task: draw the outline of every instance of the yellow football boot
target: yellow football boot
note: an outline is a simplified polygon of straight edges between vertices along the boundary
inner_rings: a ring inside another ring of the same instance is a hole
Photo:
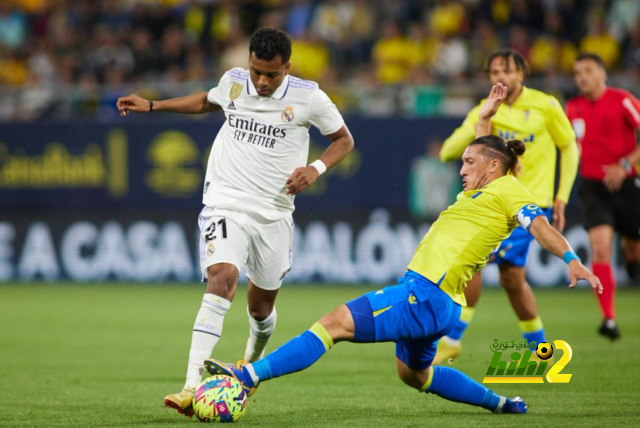
[[[434,365],[450,364],[454,360],[458,358],[461,352],[461,344],[456,345],[452,345],[441,339],[438,343],[436,355],[432,363]]]
[[[189,417],[193,416],[194,412],[192,403],[195,392],[195,388],[184,388],[181,392],[167,395],[164,399],[165,406],[172,408],[177,410],[178,414],[182,414]]]

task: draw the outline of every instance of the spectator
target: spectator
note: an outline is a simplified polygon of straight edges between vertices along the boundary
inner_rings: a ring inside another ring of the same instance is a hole
[[[371,8],[366,0],[354,0],[352,13],[346,28],[346,38],[344,47],[351,62],[356,65],[369,61],[375,36],[376,24],[377,17],[374,8]]]
[[[437,58],[435,66],[435,70],[440,77],[453,79],[460,78],[467,69],[468,59],[468,51],[466,46],[461,37],[443,36],[440,40],[437,49]]]
[[[395,21],[388,20],[383,24],[382,37],[375,44],[373,50],[373,58],[376,68],[376,74],[379,81],[383,84],[396,84],[402,82],[407,76],[413,64],[415,56],[420,54],[415,49],[415,45],[411,44],[402,34],[398,25]]]
[[[465,11],[464,7],[460,2],[447,0],[439,0],[430,15],[429,22],[430,27],[439,35],[448,36],[457,35],[463,33],[462,28],[465,21]]]
[[[219,69],[222,70],[228,70],[237,67],[245,67],[247,62],[247,52],[249,52],[249,40],[240,28],[236,28],[229,34],[228,45],[221,55]]]
[[[314,3],[310,0],[302,0],[294,2],[289,11],[286,27],[287,33],[294,39],[299,39],[303,37],[311,21],[314,11]]]
[[[128,76],[134,69],[134,57],[129,47],[119,42],[116,36],[107,27],[101,27],[96,32],[95,40],[96,46],[95,51],[91,52],[88,59],[89,67],[98,76],[99,80],[104,81],[107,68],[117,68],[123,73]]]
[[[636,0],[613,0],[608,16],[610,34],[619,42],[623,42],[628,34],[637,28],[637,21],[640,14],[640,1]]]
[[[157,72],[160,64],[160,56],[156,48],[153,44],[151,38],[151,34],[146,28],[138,28],[132,33],[131,44],[132,53],[134,60],[134,66],[132,76],[135,79],[141,79],[147,77]]]
[[[26,34],[26,20],[24,14],[16,8],[11,7],[11,2],[2,1],[4,2],[0,2],[0,44],[9,49],[15,49],[24,45]]]
[[[313,30],[307,30],[301,39],[294,39],[293,43],[291,63],[291,73],[304,79],[316,81],[321,80],[330,65],[329,51],[328,50],[317,35]]]
[[[561,39],[562,29],[562,22],[560,16],[556,13],[548,13],[545,19],[545,32],[536,38],[531,49],[529,54],[530,64],[534,73],[542,73],[550,71],[556,72],[559,71],[567,74],[572,73],[573,67],[573,61],[577,54],[576,47],[569,41]]]
[[[581,39],[579,47],[581,52],[590,52],[599,55],[602,59],[606,68],[616,68],[619,57],[619,45],[615,38],[606,32],[602,16],[598,14],[592,14],[589,19],[588,30],[587,34]]]
[[[311,27],[326,44],[330,52],[332,63],[339,66],[343,65],[346,60],[343,53],[343,45],[346,39],[347,29],[353,15],[353,5],[350,1],[332,0],[328,0],[319,4],[315,10],[311,23]]]

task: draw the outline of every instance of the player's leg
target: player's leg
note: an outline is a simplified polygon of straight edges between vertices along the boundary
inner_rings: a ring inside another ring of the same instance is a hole
[[[303,370],[311,366],[339,341],[353,340],[355,330],[353,317],[348,307],[343,304],[332,312],[324,316],[308,330],[284,344],[273,352],[253,363],[241,365],[227,363],[214,359],[205,360],[206,369],[212,374],[222,374],[234,377],[242,384],[244,389],[251,395],[259,383],[270,379]]]
[[[259,359],[263,356],[267,345],[275,329],[277,321],[277,312],[275,306],[275,302],[279,289],[273,290],[264,290],[249,280],[248,283],[248,301],[249,337],[244,354],[243,363],[253,362]]]
[[[612,246],[614,234],[614,229],[608,225],[602,224],[589,229],[588,234],[591,248],[593,273],[599,278],[603,286],[602,293],[595,293],[603,316],[603,321],[599,328],[599,333],[612,339],[612,340],[621,337],[617,325],[615,311],[615,293],[617,285],[611,265],[612,251]]]
[[[494,255],[500,271],[500,283],[507,293],[511,304],[519,320],[519,326],[524,338],[529,342],[539,343],[546,341],[542,321],[538,314],[537,306],[534,294],[525,277],[525,267],[530,246],[533,236],[523,228],[518,227],[512,233],[501,245],[499,249]],[[550,208],[545,208],[545,214],[549,220],[552,213]]]
[[[482,278],[481,271],[478,271],[468,283],[464,292],[467,304],[467,306],[462,308],[460,318],[452,330],[446,336],[442,337],[438,343],[438,347],[436,355],[433,361],[434,366],[450,362],[461,354],[461,340],[464,332],[472,320],[478,302],[482,291]]]
[[[200,383],[204,370],[203,361],[210,356],[213,349],[221,337],[225,315],[229,309],[236,292],[239,271],[235,265],[227,263],[220,263],[207,267],[207,287],[194,323],[185,387],[194,387]]]
[[[455,369],[447,367],[429,366],[425,368],[417,369],[410,368],[404,361],[397,357],[396,364],[399,377],[404,383],[421,392],[432,393],[451,401],[482,407],[495,413],[526,413],[527,407],[523,400],[518,397],[512,399],[499,395],[473,380],[465,374]]]
[[[627,273],[631,281],[636,285],[640,284],[640,239],[634,239],[623,237],[623,241],[625,250],[626,262],[626,267]]]
[[[612,249],[616,219],[615,199],[614,194],[608,191],[602,182],[584,179],[581,183],[580,191],[581,201],[581,211],[584,218],[584,226],[588,233],[590,242],[593,272],[599,279],[603,286],[602,293],[595,293],[597,299],[603,315],[603,320],[597,332],[613,339],[619,337],[619,331],[615,321],[614,300],[616,282],[611,265]]]
[[[208,284],[195,320],[188,360],[185,385],[180,393],[166,395],[164,401],[165,405],[175,409],[181,414],[192,415],[191,401],[195,388],[200,382],[205,369],[203,363],[204,359],[209,358],[213,349],[221,337],[224,318],[236,293],[238,274],[246,262],[247,254],[247,239],[241,226],[235,221],[223,216],[213,215],[213,212],[205,208],[199,219],[200,231],[200,256],[203,278]]]
[[[625,249],[627,273],[634,284],[640,284],[640,178],[634,177],[635,178],[625,180],[620,190],[615,196],[616,227],[622,236]]]
[[[252,362],[261,358],[264,354],[267,345],[275,329],[277,321],[277,312],[275,306],[275,301],[283,280],[292,267],[293,219],[289,216],[276,222],[264,224],[253,221],[250,230],[249,255],[247,264],[248,290],[248,299],[249,337],[244,355],[244,362]]]
[[[377,341],[391,341],[399,334],[411,334],[410,323],[423,317],[410,317],[409,322],[403,322],[403,309],[410,305],[415,306],[410,301],[417,301],[415,294],[411,300],[410,288],[398,285],[368,293],[345,304],[323,317],[306,332],[286,343],[260,360],[242,367],[238,365],[224,363],[213,358],[204,362],[211,374],[225,374],[235,376],[244,384],[247,391],[252,392],[257,383],[269,379],[305,369],[316,361],[337,342],[346,340],[363,343],[371,343]],[[433,285],[434,290],[443,295],[445,294],[437,286]],[[408,280],[406,276],[401,280],[401,284],[407,284]],[[448,331],[453,325],[455,320],[446,326]],[[456,321],[460,313],[456,312]],[[445,316],[438,313],[438,317]],[[421,331],[415,332],[418,336]]]
[[[206,360],[205,364],[210,373],[231,375],[240,380],[249,392],[260,382],[305,369],[319,359],[335,343],[344,340],[362,343],[393,341],[433,336],[438,338],[450,330],[459,318],[461,308],[436,285],[415,273],[407,272],[399,284],[366,294],[343,305],[321,319],[303,334],[291,340],[259,361],[242,367],[234,364],[227,364],[214,359]],[[434,346],[435,354],[435,340],[431,340]]]
[[[436,288],[431,290],[430,296],[416,296],[416,304],[408,305],[405,311],[406,316],[399,319],[403,324],[409,325],[409,330],[413,332],[410,336],[417,333],[420,337],[412,339],[400,340],[396,342],[396,365],[399,377],[408,385],[422,392],[432,393],[449,400],[479,406],[495,412],[510,412],[514,407],[517,400],[512,404],[511,400],[498,395],[476,382],[460,371],[448,367],[430,366],[436,353],[438,339],[445,333],[450,331],[459,319],[461,307],[442,291]],[[412,326],[411,318],[416,318],[420,320],[416,326]],[[520,413],[526,412],[526,407],[523,401],[521,405]],[[384,328],[377,326],[376,333],[385,332]]]
[[[514,266],[506,262],[499,264],[500,276],[500,283],[507,293],[511,304],[519,319],[519,326],[524,338],[529,342],[534,342],[538,343],[546,341],[542,321],[538,314],[537,306],[534,294],[525,277],[525,268],[520,266]]]

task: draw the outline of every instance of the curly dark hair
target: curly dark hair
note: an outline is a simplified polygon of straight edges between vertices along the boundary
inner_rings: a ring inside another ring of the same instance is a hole
[[[291,39],[286,32],[273,28],[261,28],[254,32],[250,39],[249,52],[255,54],[256,58],[268,61],[272,61],[279,54],[283,64],[289,62],[292,50],[292,44]]]
[[[513,58],[515,65],[518,70],[523,72],[526,77],[530,73],[530,69],[528,64],[524,57],[518,52],[512,49],[502,49],[496,51],[489,55],[484,64],[484,71],[488,73],[490,71],[490,67],[491,63],[495,58],[499,57],[503,58],[508,61],[509,58]]]
[[[518,158],[523,155],[526,149],[525,144],[519,140],[513,140],[505,141],[502,137],[491,135],[487,135],[474,140],[468,145],[483,145],[481,153],[486,159],[497,159],[501,162],[504,174],[510,173],[517,177],[522,169]]]

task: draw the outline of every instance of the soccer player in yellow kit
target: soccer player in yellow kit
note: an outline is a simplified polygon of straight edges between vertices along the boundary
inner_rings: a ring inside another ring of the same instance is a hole
[[[528,71],[528,66],[524,58],[514,50],[504,49],[490,55],[486,63],[486,70],[493,85],[500,83],[507,87],[507,97],[491,120],[490,133],[508,140],[517,139],[525,143],[526,151],[521,160],[523,171],[519,180],[532,194],[534,202],[543,209],[555,228],[562,232],[565,222],[564,211],[576,176],[579,160],[576,138],[573,129],[558,100],[547,94],[524,86],[523,81]],[[520,328],[528,342],[546,342],[542,321],[539,316],[534,295],[525,277],[525,266],[530,243],[533,237],[528,231],[518,228],[510,235],[491,256],[491,260],[499,264],[500,283],[507,292],[510,301],[520,321]],[[465,291],[467,306],[462,311],[460,320],[451,332],[440,343],[434,364],[438,364],[460,355],[462,334],[471,321],[482,287],[481,272],[478,270]],[[476,134],[478,114],[483,101],[470,111],[462,125],[445,141],[440,153],[441,161],[457,160]],[[560,151],[560,173],[558,190],[554,195],[554,182],[556,167],[556,148]]]
[[[461,172],[464,190],[460,192],[455,203],[442,213],[419,244],[403,278],[395,285],[371,292],[344,304],[323,317],[308,330],[285,344],[259,361],[244,366],[225,363],[215,359],[206,360],[205,365],[210,373],[235,377],[249,393],[261,382],[308,368],[338,341],[365,343],[392,341],[396,343],[396,364],[399,377],[408,385],[422,392],[435,394],[449,400],[478,406],[497,413],[527,413],[527,407],[522,397],[508,398],[495,393],[454,368],[431,365],[439,339],[450,331],[459,319],[461,308],[465,303],[464,288],[475,272],[486,264],[491,251],[518,226],[531,232],[543,247],[567,262],[572,288],[579,279],[586,279],[595,290],[602,291],[599,281],[581,262],[562,235],[551,227],[542,209],[534,203],[532,195],[515,177],[519,169],[518,157],[526,150],[522,141],[505,141],[500,137],[488,135],[489,119],[506,95],[504,85],[494,85],[488,100],[479,112],[478,138],[472,141],[464,152]]]

